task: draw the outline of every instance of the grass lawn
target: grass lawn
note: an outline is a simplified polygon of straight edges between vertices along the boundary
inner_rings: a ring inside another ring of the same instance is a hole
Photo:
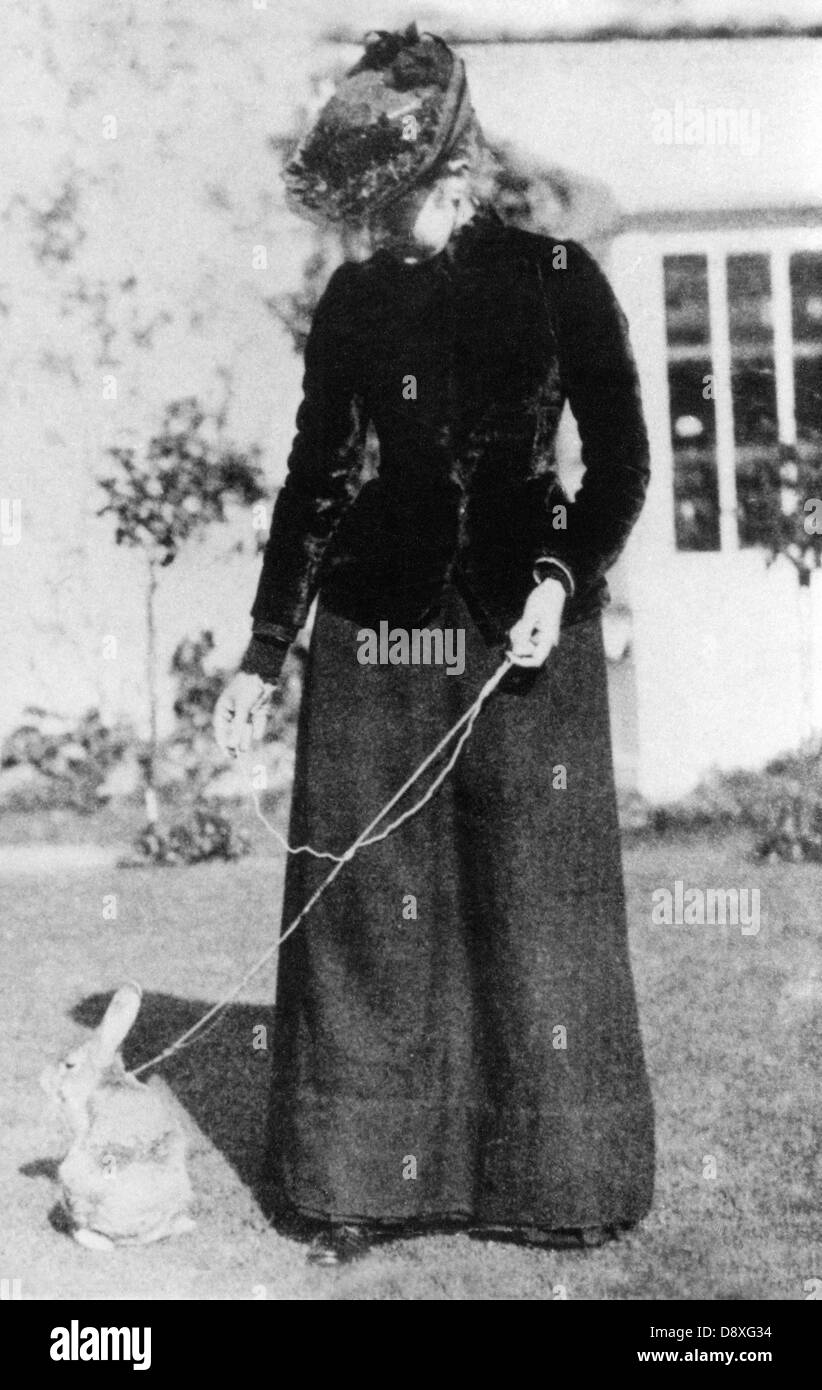
[[[340,1272],[312,1271],[303,1263],[303,1248],[269,1230],[251,1194],[262,1138],[269,1058],[251,1047],[252,1026],[268,1021],[273,975],[261,976],[208,1039],[165,1065],[161,1073],[188,1118],[199,1221],[194,1234],[156,1247],[103,1254],[82,1250],[49,1223],[55,1200],[53,1161],[63,1156],[63,1140],[36,1082],[41,1066],[101,1015],[101,997],[123,978],[138,978],[147,995],[126,1059],[132,1064],[152,1054],[202,1012],[271,939],[278,922],[283,860],[276,850],[230,865],[152,871],[83,867],[38,875],[19,872],[3,879],[3,1090],[0,1132],[1,1275],[21,1279],[23,1298],[364,1299],[553,1299],[564,1291],[569,1299],[803,1299],[805,1281],[822,1275],[813,1194],[821,1173],[812,1135],[816,1100],[813,1029],[822,996],[819,960],[822,867],[751,864],[744,835],[629,842],[625,859],[634,965],[658,1121],[658,1182],[654,1211],[642,1228],[615,1247],[581,1254],[539,1252],[455,1235],[399,1242]],[[651,926],[652,891],[680,879],[688,886],[760,888],[762,923],[759,935],[743,935],[738,927]],[[103,897],[117,893],[118,920],[103,920]],[[703,1176],[708,1155],[716,1160],[716,1178]]]

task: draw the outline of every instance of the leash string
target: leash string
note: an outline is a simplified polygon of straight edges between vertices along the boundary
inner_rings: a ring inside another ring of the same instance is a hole
[[[249,781],[249,787],[257,816],[290,854],[305,852],[334,861],[332,868],[278,939],[251,965],[236,985],[164,1050],[132,1071],[130,1075],[136,1077],[192,1044],[196,1038],[203,1037],[217,1025],[224,1010],[265,966],[295,931],[342,869],[361,849],[384,840],[428,803],[454,767],[484,704],[513,663],[507,654],[498,668],[486,682],[473,703],[342,855],[337,856],[325,851],[318,851],[307,845],[292,847],[285,838],[264,816],[256,790]],[[376,828],[447,747],[453,738],[462,728],[462,732],[450,756],[423,796],[387,826],[375,834]]]

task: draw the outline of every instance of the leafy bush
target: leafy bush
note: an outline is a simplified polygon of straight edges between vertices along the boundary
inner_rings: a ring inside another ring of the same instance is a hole
[[[745,826],[760,827],[767,823],[778,791],[779,780],[770,769],[755,772],[741,771],[715,774],[706,779],[690,793],[675,802],[649,806],[646,824],[656,832],[697,830],[713,827]]]
[[[7,737],[0,750],[0,768],[29,767],[47,779],[50,785],[49,801],[53,805],[69,806],[86,814],[98,808],[101,801],[101,788],[111,770],[135,741],[134,731],[125,723],[106,726],[98,710],[88,710],[77,723],[73,723],[39,707],[29,707],[24,711],[28,719]]]
[[[644,815],[640,816],[632,802],[630,821],[623,809],[622,820],[624,828],[636,828],[656,833],[729,828],[735,826],[751,828],[756,832],[754,850],[757,857],[791,862],[822,861],[822,744],[772,759],[762,770],[716,773],[678,802],[654,806],[644,802]]]
[[[762,815],[759,823],[762,830],[755,847],[758,857],[771,860],[780,859],[790,862],[822,861],[822,749],[818,748],[778,759],[768,767],[774,788],[767,814]]]
[[[817,794],[798,796],[779,807],[776,823],[769,831],[758,839],[755,848],[757,857],[771,861],[784,860],[791,862],[822,862],[822,798]]]
[[[134,853],[120,861],[120,867],[139,867],[147,865],[169,866],[199,863],[215,859],[234,861],[250,852],[250,839],[246,832],[236,830],[229,819],[209,805],[195,803],[185,817],[174,823],[167,832],[156,826],[148,826],[141,832],[134,846]]]
[[[215,809],[213,800],[205,800],[214,777],[225,771],[225,758],[216,745],[212,729],[213,709],[231,672],[206,666],[215,646],[212,632],[205,630],[180,642],[172,655],[171,670],[177,685],[173,709],[177,720],[173,733],[160,745],[159,771],[174,769],[182,778],[182,810],[168,830],[156,824],[146,825],[135,841],[133,855],[122,862],[127,866],[193,864],[212,859],[236,860],[250,851],[250,839],[244,831],[236,831],[227,815]],[[274,737],[280,739],[296,718],[297,703],[291,679],[275,692],[269,728]]]
[[[174,650],[170,665],[176,688],[173,708],[176,720],[174,731],[162,744],[161,757],[164,762],[171,762],[182,772],[190,794],[200,797],[224,760],[213,736],[212,721],[215,704],[231,673],[219,668],[205,669],[215,645],[211,630],[202,630],[197,637],[183,639]]]

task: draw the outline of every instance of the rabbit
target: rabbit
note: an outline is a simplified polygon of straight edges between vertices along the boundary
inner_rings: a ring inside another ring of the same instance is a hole
[[[119,1049],[137,1017],[143,993],[138,985],[129,982],[117,990],[93,1036],[43,1073],[40,1084],[57,1102],[74,1138],[58,1172],[66,1212],[71,1222],[73,1239],[86,1248],[105,1251],[119,1245],[141,1245],[192,1230],[195,1224],[188,1212],[192,1193],[186,1162],[186,1139],[178,1119],[171,1112],[163,1094],[126,1073]]]

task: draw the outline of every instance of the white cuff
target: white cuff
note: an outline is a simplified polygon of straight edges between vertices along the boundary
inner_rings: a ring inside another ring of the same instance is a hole
[[[576,587],[573,575],[568,567],[554,556],[546,555],[538,558],[535,562],[533,573],[534,581],[537,585],[550,576],[538,573],[539,564],[547,564],[560,570],[567,580],[567,589],[568,597],[572,598],[576,592]]]

